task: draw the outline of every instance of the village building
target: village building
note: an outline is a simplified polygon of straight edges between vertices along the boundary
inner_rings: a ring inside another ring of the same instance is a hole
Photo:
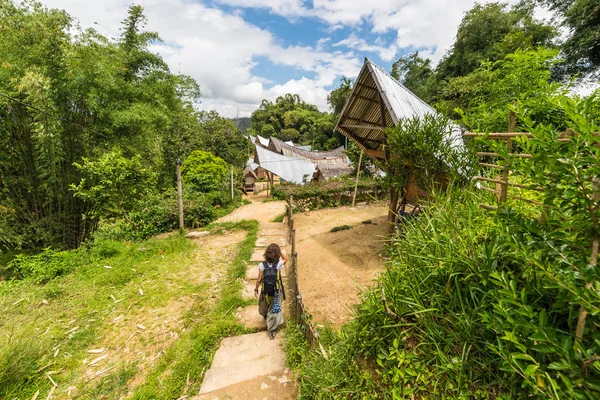
[[[394,127],[403,119],[418,117],[423,117],[428,114],[436,114],[435,110],[379,67],[366,58],[364,63],[354,84],[353,88],[336,125],[335,129],[353,141],[366,154],[377,160],[390,160],[390,154],[386,144],[385,129]],[[428,195],[412,181],[408,188],[405,198],[399,202],[397,189],[390,189],[390,203],[389,220],[393,221],[401,208],[407,203],[415,205],[419,199]],[[457,132],[459,138],[461,133]]]
[[[313,181],[321,182],[326,181],[350,174],[353,172],[353,167],[349,164],[335,164],[321,163],[316,165],[316,168],[312,178]]]

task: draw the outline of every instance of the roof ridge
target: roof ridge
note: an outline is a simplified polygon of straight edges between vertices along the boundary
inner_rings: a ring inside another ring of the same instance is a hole
[[[371,61],[367,59],[366,60],[366,61],[385,75],[395,83],[405,90],[413,96],[419,101],[423,104],[430,108],[434,111],[433,107],[423,100],[400,82],[385,70],[381,67]]]

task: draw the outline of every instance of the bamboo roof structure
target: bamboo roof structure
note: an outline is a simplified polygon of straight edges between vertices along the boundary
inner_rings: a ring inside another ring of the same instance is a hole
[[[365,57],[365,61],[337,123],[335,129],[356,143],[369,156],[380,159],[387,159],[390,154],[386,154],[384,130],[397,125],[402,118],[422,117],[427,114],[436,114],[435,110],[383,70]]]
[[[313,180],[319,181],[324,180],[328,180],[332,178],[335,178],[352,173],[353,169],[349,164],[317,164],[316,169],[313,175]]]

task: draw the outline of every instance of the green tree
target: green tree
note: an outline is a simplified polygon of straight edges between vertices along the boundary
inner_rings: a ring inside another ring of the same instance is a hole
[[[320,112],[316,106],[306,103],[297,95],[288,94],[277,98],[274,103],[264,100],[258,109],[251,115],[251,125],[248,131],[251,135],[256,134],[266,137],[272,136],[285,141],[291,140],[306,145],[312,145],[314,149],[321,150],[337,147],[343,143],[343,139],[341,135],[333,133],[336,118],[327,113]]]
[[[0,207],[9,222],[0,224],[2,247],[76,247],[91,234],[96,225],[94,219],[83,219],[82,215],[90,215],[91,205],[68,189],[80,183],[83,172],[73,164],[82,164],[84,157],[92,163],[115,147],[122,149],[125,159],[141,154],[147,167],[159,174],[159,185],[172,184],[174,158],[170,160],[165,143],[172,142],[198,131],[198,123],[191,103],[199,94],[198,85],[188,77],[171,74],[161,59],[149,51],[150,42],[159,39],[156,34],[142,32],[144,20],[140,7],[132,7],[125,22],[123,36],[114,43],[93,30],[77,31],[68,15],[61,11],[48,9],[33,1],[18,3],[3,0],[0,4],[0,60],[0,121]]]
[[[451,104],[459,108],[459,112],[463,117],[463,122],[470,130],[493,132],[505,132],[508,128],[509,114],[514,103],[519,102],[527,110],[528,116],[542,123],[551,123],[564,129],[564,113],[556,106],[552,99],[567,92],[569,87],[552,80],[552,67],[556,60],[558,50],[540,49],[533,51],[518,51],[497,62],[487,62],[467,76],[451,79],[444,91],[445,97],[453,99]],[[518,118],[517,125],[522,122]]]
[[[438,80],[466,75],[478,68],[481,62],[487,60],[494,61],[502,59],[508,54],[512,53],[519,49],[535,48],[539,46],[551,47],[558,31],[553,27],[535,20],[533,15],[534,7],[533,3],[524,1],[511,8],[505,3],[492,3],[484,5],[476,4],[465,16],[459,26],[455,42],[452,47],[440,62],[437,68]]]
[[[202,193],[207,193],[216,189],[220,189],[229,173],[229,169],[227,163],[222,159],[209,152],[199,150],[195,150],[186,158],[181,167],[182,181],[194,191]]]
[[[137,155],[130,158],[124,157],[120,150],[112,150],[93,161],[83,158],[83,164],[74,163],[75,167],[81,172],[83,178],[77,185],[72,184],[70,188],[74,193],[76,198],[80,199],[90,206],[86,218],[91,218],[96,220],[100,218],[123,218],[144,200],[144,198],[156,187],[156,174],[145,166],[141,156]]]
[[[569,77],[575,74],[580,73],[585,75],[589,74],[597,76],[600,69],[600,4],[595,0],[538,0],[539,3],[549,6],[553,10],[562,18],[561,23],[568,31],[568,35],[561,47],[567,62],[559,71]]]
[[[396,79],[416,95],[427,103],[432,103],[435,98],[436,80],[435,72],[431,65],[431,60],[421,58],[417,52],[400,57],[392,66],[391,76]]]
[[[341,114],[344,107],[349,97],[352,90],[354,84],[354,80],[343,76],[340,81],[340,86],[332,90],[327,98],[328,105],[329,104],[334,115],[338,116]]]

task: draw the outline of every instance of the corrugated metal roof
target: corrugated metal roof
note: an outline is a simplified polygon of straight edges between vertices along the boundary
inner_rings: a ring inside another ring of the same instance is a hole
[[[263,137],[259,135],[256,135],[256,139],[258,140],[258,143],[256,142],[254,143],[260,144],[262,146],[266,148],[269,144],[269,140],[268,139]]]
[[[311,151],[312,151],[312,146],[310,145],[300,146],[302,145],[296,145],[297,148],[302,150]]]
[[[352,166],[348,164],[317,164],[316,169],[313,175],[313,179],[318,179],[320,174],[325,180],[332,178],[335,178],[343,175],[350,174],[353,170]]]
[[[383,133],[385,128],[394,127],[403,118],[421,117],[427,114],[432,114],[437,112],[382,69],[365,58],[365,62],[356,80],[348,100],[336,125],[336,129],[356,143],[370,155],[382,158],[384,137]],[[457,126],[451,127],[453,143],[460,144],[455,139],[455,131],[459,131]]]
[[[310,181],[315,170],[315,166],[312,162],[298,158],[288,157],[268,150],[258,145],[255,144],[257,159],[255,159],[262,168],[281,177],[288,182],[302,184],[306,176],[306,182]]]

